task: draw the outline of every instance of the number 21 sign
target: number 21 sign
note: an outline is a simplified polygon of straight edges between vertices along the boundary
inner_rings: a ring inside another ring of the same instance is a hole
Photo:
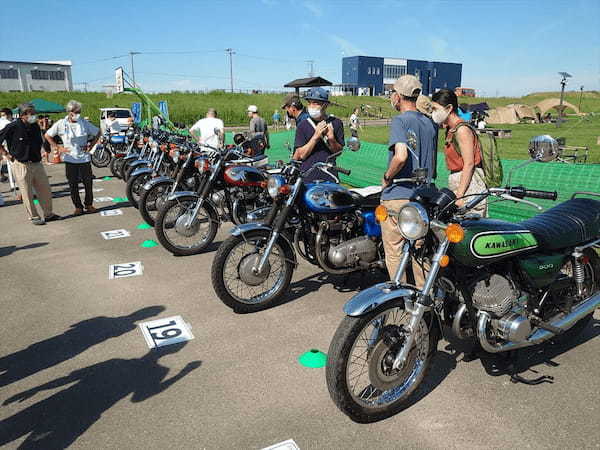
[[[149,348],[155,348],[173,344],[190,340],[194,338],[187,323],[186,324],[180,315],[171,317],[142,323],[139,326]]]

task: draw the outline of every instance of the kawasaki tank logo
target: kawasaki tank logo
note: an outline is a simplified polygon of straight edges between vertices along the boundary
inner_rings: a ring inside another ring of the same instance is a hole
[[[473,254],[479,258],[490,258],[522,251],[528,249],[537,247],[537,242],[534,236],[527,230],[521,231],[496,231],[479,233],[475,235],[471,241],[471,250]]]

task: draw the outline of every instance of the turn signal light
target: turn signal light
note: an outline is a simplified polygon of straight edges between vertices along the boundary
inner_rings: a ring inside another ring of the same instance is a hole
[[[451,243],[457,243],[461,242],[464,238],[465,234],[464,230],[462,226],[456,223],[452,223],[448,225],[446,231],[446,235],[448,239]]]
[[[291,191],[291,186],[286,184],[279,188],[279,193],[284,195],[288,195]]]
[[[375,216],[377,221],[381,223],[382,222],[386,221],[388,217],[388,212],[386,207],[382,205],[380,205],[376,207],[375,212]]]
[[[443,255],[441,258],[439,263],[442,268],[444,268],[448,266],[450,262],[450,259],[448,255]]]

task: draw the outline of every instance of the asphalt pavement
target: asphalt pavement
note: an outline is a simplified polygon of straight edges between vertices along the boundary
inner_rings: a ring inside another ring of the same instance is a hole
[[[218,300],[209,282],[212,257],[219,243],[226,237],[231,224],[223,225],[210,252],[192,257],[175,257],[160,247],[140,248],[142,241],[155,239],[154,231],[135,228],[143,221],[134,207],[109,201],[95,204],[102,210],[121,209],[122,215],[88,214],[74,218],[62,165],[47,167],[55,195],[54,210],[65,219],[42,226],[29,224],[23,206],[7,199],[8,183],[0,186],[8,205],[0,208],[0,300],[2,323],[0,330],[0,446],[7,448],[164,449],[260,449],[292,438],[300,449],[495,448],[597,448],[600,444],[600,367],[599,348],[600,320],[596,320],[569,346],[547,345],[525,352],[531,367],[524,375],[553,375],[554,383],[531,386],[511,383],[507,375],[494,376],[480,360],[463,361],[463,353],[442,340],[422,399],[398,415],[376,424],[360,425],[351,421],[335,407],[327,392],[324,368],[313,369],[300,366],[298,356],[313,348],[326,352],[331,338],[343,317],[342,306],[358,289],[369,285],[370,278],[326,276],[305,261],[299,265],[286,303],[256,314],[237,315]],[[150,350],[138,324],[178,316],[192,328],[193,340]],[[94,182],[95,197],[124,197],[124,182],[114,179]],[[143,274],[109,280],[109,265],[142,262]],[[127,229],[129,236],[105,241],[100,232]],[[109,175],[107,169],[93,169],[97,177]]]

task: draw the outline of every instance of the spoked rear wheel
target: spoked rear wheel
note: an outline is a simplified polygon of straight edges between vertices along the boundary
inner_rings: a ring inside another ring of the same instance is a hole
[[[212,283],[216,293],[225,304],[237,312],[244,313],[255,312],[276,304],[288,290],[294,269],[293,256],[288,248],[279,241],[276,242],[261,273],[254,273],[253,268],[258,262],[262,256],[270,235],[268,231],[257,230],[247,233],[243,236],[232,236],[221,244],[213,261],[212,270]]]
[[[356,422],[365,423],[381,420],[393,415],[410,405],[410,401],[426,374],[431,362],[431,358],[437,347],[437,332],[430,332],[424,317],[419,323],[414,340],[406,361],[397,369],[393,368],[394,359],[404,344],[411,315],[404,308],[403,299],[397,299],[370,313],[359,317],[345,317],[334,336],[329,349],[326,376],[330,396],[340,410]]]
[[[213,209],[201,206],[195,218],[192,216],[198,200],[196,197],[188,196],[165,202],[164,206],[158,213],[155,225],[155,232],[160,243],[169,251],[175,255],[182,256],[194,255],[203,252],[213,241],[219,227],[219,219]]]

